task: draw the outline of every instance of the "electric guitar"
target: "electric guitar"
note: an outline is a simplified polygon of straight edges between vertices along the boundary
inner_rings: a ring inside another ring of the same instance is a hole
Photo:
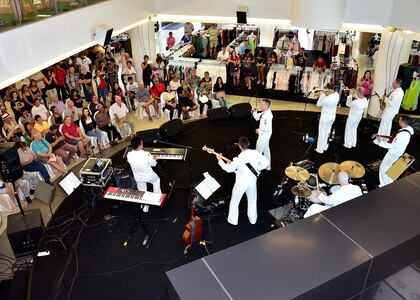
[[[391,136],[383,135],[374,134],[373,136],[376,138],[378,137],[379,138],[384,138],[389,140],[386,142],[391,143],[392,143],[396,136],[396,135]]]
[[[385,101],[387,97],[386,94],[386,89],[384,89],[384,93],[382,97],[379,100],[380,104],[380,108],[381,110],[385,110],[386,106],[386,102]]]
[[[207,146],[203,146],[202,149],[204,151],[208,152],[209,154],[220,155],[220,154],[214,151],[214,149],[206,147]],[[221,155],[221,158],[228,163],[230,163],[233,161]]]

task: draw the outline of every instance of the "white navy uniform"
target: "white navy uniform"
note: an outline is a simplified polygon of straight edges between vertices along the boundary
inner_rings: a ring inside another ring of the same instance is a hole
[[[411,137],[414,133],[412,126],[408,126],[400,129],[397,134],[392,143],[386,143],[380,144],[389,149],[387,153],[381,163],[379,171],[379,175],[380,187],[384,186],[393,182],[393,180],[386,173],[389,168],[398,160],[401,155],[403,155],[410,141]]]
[[[218,162],[222,169],[229,173],[236,172],[236,181],[233,188],[229,209],[228,222],[234,225],[238,224],[239,211],[238,208],[240,201],[244,193],[246,193],[248,204],[248,208],[247,212],[250,223],[255,224],[257,220],[257,185],[256,187],[257,178],[247,166],[246,163],[250,163],[253,168],[258,172],[266,168],[269,164],[268,160],[259,152],[255,150],[248,149],[241,152],[238,156],[233,159],[232,163],[226,164],[222,159]]]
[[[348,96],[346,104],[350,109],[349,114],[346,123],[344,139],[344,146],[348,148],[356,147],[357,139],[357,132],[358,126],[363,115],[364,110],[368,107],[368,102],[365,97],[361,98],[357,98],[353,100],[353,96]]]
[[[339,101],[339,93],[335,92],[327,96],[323,92],[317,102],[315,106],[322,107],[320,120],[319,121],[319,128],[318,133],[317,146],[316,150],[318,153],[322,153],[328,149],[328,137],[334,120],[335,122],[337,105]]]
[[[142,191],[146,191],[147,187],[146,183],[151,183],[153,186],[153,193],[161,193],[160,183],[160,179],[151,167],[156,166],[157,162],[150,153],[143,150],[131,150],[127,155],[127,160],[130,164],[137,186],[138,190]]]
[[[315,204],[315,203],[310,206],[304,216],[306,218],[337,205],[341,204],[345,202],[353,199],[362,195],[362,192],[359,186],[349,184],[340,187],[339,189],[329,196],[327,196],[324,194],[319,194],[318,199],[326,205]]]
[[[269,163],[267,170],[271,170],[271,155],[269,146],[269,142],[272,134],[272,123],[273,115],[270,109],[268,109],[264,112],[257,113],[255,110],[253,113],[253,117],[258,121],[259,119],[258,139],[256,145],[256,150],[263,154],[267,159]]]
[[[380,124],[377,135],[384,135],[388,136],[391,134],[392,124],[393,119],[398,112],[402,102],[404,95],[404,90],[400,87],[391,92],[391,94],[385,99],[386,107],[382,115]],[[379,144],[379,141],[377,139],[373,142],[376,144]]]

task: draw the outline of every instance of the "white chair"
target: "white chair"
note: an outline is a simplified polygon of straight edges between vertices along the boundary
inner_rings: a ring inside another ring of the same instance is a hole
[[[47,122],[50,124],[48,125],[53,125],[52,120],[52,115],[50,115],[47,120]]]

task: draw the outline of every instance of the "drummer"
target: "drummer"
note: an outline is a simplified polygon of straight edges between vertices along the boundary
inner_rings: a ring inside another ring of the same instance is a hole
[[[328,196],[318,189],[318,195],[314,197],[311,197],[310,201],[313,203],[308,209],[304,216],[306,218],[325,210],[332,207],[353,199],[362,195],[360,187],[349,183],[349,175],[343,171],[338,174],[338,181],[341,187],[332,194]]]

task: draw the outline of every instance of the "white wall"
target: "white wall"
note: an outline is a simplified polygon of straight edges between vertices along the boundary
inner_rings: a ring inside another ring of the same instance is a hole
[[[380,25],[382,26],[391,24],[391,18],[393,10],[393,5],[395,0],[347,0],[346,3],[344,17],[344,23],[369,24]]]
[[[94,28],[100,24],[106,24],[112,27],[117,32],[143,19],[147,18],[153,14],[153,2],[146,0],[111,0],[101,3],[69,12],[1,33],[0,38],[1,43],[0,54],[0,89],[32,74],[41,69],[50,65],[59,60],[95,44],[93,36]],[[120,18],[118,12],[121,12]]]
[[[392,18],[390,24],[395,27],[420,33],[419,11],[420,12],[420,0],[395,0]]]
[[[156,13],[161,14],[189,15],[196,16],[209,16],[232,17],[236,18],[236,13],[238,6],[248,6],[248,12],[247,16],[251,18],[278,19],[290,19],[291,14],[292,0],[228,0],[210,0],[212,1],[194,0],[189,1],[181,0],[155,0],[155,9]]]

